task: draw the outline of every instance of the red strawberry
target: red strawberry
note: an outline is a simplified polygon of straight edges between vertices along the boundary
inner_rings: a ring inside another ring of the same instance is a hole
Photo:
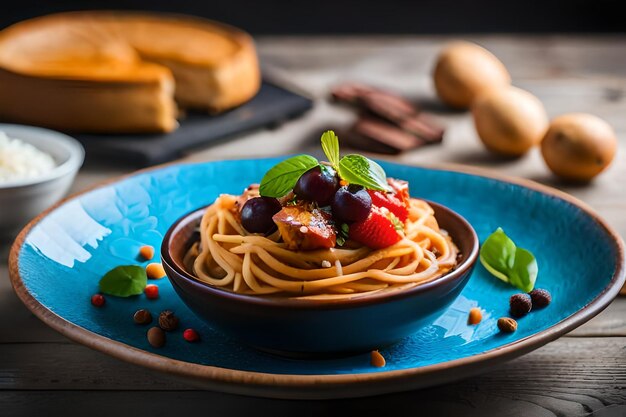
[[[396,216],[387,209],[373,205],[369,215],[364,221],[352,223],[349,227],[349,238],[373,249],[381,249],[393,245],[402,239],[400,232],[402,229],[402,224]]]
[[[397,198],[401,200],[405,205],[407,207],[409,207],[409,202],[410,198],[409,191],[409,185],[407,181],[397,179],[388,177],[387,180],[388,183],[394,191]]]
[[[379,191],[373,190],[367,190],[371,197],[372,201],[372,205],[380,207],[385,207],[391,212],[403,223],[405,222],[408,216],[408,211],[406,203],[399,198],[398,198],[397,194],[391,193],[387,193]]]

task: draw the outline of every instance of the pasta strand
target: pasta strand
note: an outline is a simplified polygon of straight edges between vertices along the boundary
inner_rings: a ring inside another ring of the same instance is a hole
[[[281,241],[278,232],[266,237],[247,233],[238,220],[235,196],[222,195],[205,211],[200,226],[200,242],[191,246],[184,258],[185,266],[201,281],[236,293],[261,295],[282,294],[293,298],[312,299],[335,299],[361,297],[382,291],[398,290],[415,286],[435,279],[447,273],[456,266],[458,250],[447,233],[439,227],[432,208],[424,200],[410,199],[409,217],[405,225],[405,237],[395,245],[379,250],[373,250],[363,246],[356,248],[337,248],[306,251],[292,251]]]

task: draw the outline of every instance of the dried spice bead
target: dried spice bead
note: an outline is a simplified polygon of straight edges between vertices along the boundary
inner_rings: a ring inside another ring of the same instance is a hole
[[[517,323],[514,319],[507,317],[503,317],[499,319],[498,320],[497,325],[500,331],[503,332],[508,333],[512,333],[516,331],[517,329]]]
[[[519,293],[511,296],[509,300],[510,306],[510,313],[515,317],[522,317],[529,313],[532,308],[532,304],[531,299],[529,295],[524,293]]]
[[[160,279],[166,276],[166,274],[162,264],[158,263],[151,263],[146,266],[146,273],[148,278],[151,279]]]
[[[153,284],[150,284],[145,287],[144,292],[145,294],[148,299],[157,299],[159,296],[159,290],[158,286]]]
[[[152,322],[152,316],[149,310],[145,309],[141,309],[136,311],[133,317],[133,319],[136,324],[140,324],[143,325],[148,324]]]
[[[543,308],[550,304],[552,299],[551,300],[551,295],[547,290],[543,289],[533,289],[529,294],[531,298],[533,308]]]
[[[140,256],[145,260],[152,260],[154,256],[154,247],[153,247],[149,245],[145,245],[140,247],[139,252]]]
[[[150,345],[154,347],[159,348],[165,345],[166,340],[166,336],[164,331],[160,328],[155,326],[149,329],[147,333],[147,338]]]
[[[159,325],[163,330],[168,331],[172,331],[178,328],[179,322],[179,317],[175,316],[173,312],[169,310],[165,310],[160,313],[158,320]]]
[[[473,325],[475,325],[481,322],[482,318],[482,312],[480,308],[476,307],[475,307],[471,309],[470,308],[468,319],[468,324]]]
[[[375,350],[371,352],[370,362],[372,366],[377,367],[383,367],[386,365],[386,361],[382,354],[377,350]]]
[[[93,294],[91,298],[91,304],[96,307],[103,307],[106,301],[105,297],[101,294]]]
[[[199,341],[200,337],[197,331],[193,329],[189,328],[190,329],[186,329],[183,333],[183,337],[186,341],[191,343]]]

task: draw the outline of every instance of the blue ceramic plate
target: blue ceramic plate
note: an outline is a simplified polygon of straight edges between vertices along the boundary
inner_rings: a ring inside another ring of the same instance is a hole
[[[23,303],[45,322],[72,339],[125,360],[185,378],[217,390],[247,394],[289,398],[318,398],[358,396],[429,386],[484,371],[492,365],[528,352],[575,328],[602,310],[617,294],[624,281],[624,250],[621,238],[586,206],[561,192],[527,181],[509,181],[482,174],[381,163],[389,175],[410,181],[412,195],[442,203],[465,217],[474,227],[481,241],[499,226],[521,246],[535,252],[540,270],[536,285],[553,293],[553,304],[519,320],[519,329],[513,334],[498,333],[496,322],[499,317],[508,315],[508,297],[517,291],[489,275],[480,264],[456,302],[434,323],[382,352],[388,363],[385,368],[372,368],[368,354],[332,360],[291,360],[260,353],[224,336],[196,317],[177,296],[167,279],[158,280],[161,298],[149,301],[143,295],[126,299],[108,297],[104,308],[93,308],[89,297],[98,291],[98,281],[106,271],[120,264],[143,263],[135,257],[141,244],[159,247],[164,233],[175,220],[194,209],[212,202],[221,193],[238,193],[251,182],[257,181],[278,159],[266,159],[167,166],[138,173],[71,198],[34,220],[19,236],[11,253],[10,266],[12,282]],[[197,328],[203,340],[194,344],[183,341],[182,329],[168,335],[166,347],[154,349],[146,341],[146,328],[133,323],[132,316],[138,308],[148,308],[155,314],[164,309],[174,310],[181,319],[181,328]],[[469,308],[479,306],[484,310],[483,321],[476,326],[466,325]]]

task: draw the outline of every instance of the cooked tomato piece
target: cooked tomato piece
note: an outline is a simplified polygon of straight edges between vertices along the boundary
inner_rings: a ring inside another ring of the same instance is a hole
[[[410,198],[409,191],[409,185],[407,181],[395,179],[390,177],[386,180],[393,190],[397,198],[403,202],[406,207],[409,207],[409,202]]]
[[[277,226],[283,240],[287,245],[289,249],[296,250],[307,250],[334,247],[336,242],[336,234],[330,220],[330,214],[320,209],[308,209],[300,205],[294,205],[285,207],[272,217]]]

